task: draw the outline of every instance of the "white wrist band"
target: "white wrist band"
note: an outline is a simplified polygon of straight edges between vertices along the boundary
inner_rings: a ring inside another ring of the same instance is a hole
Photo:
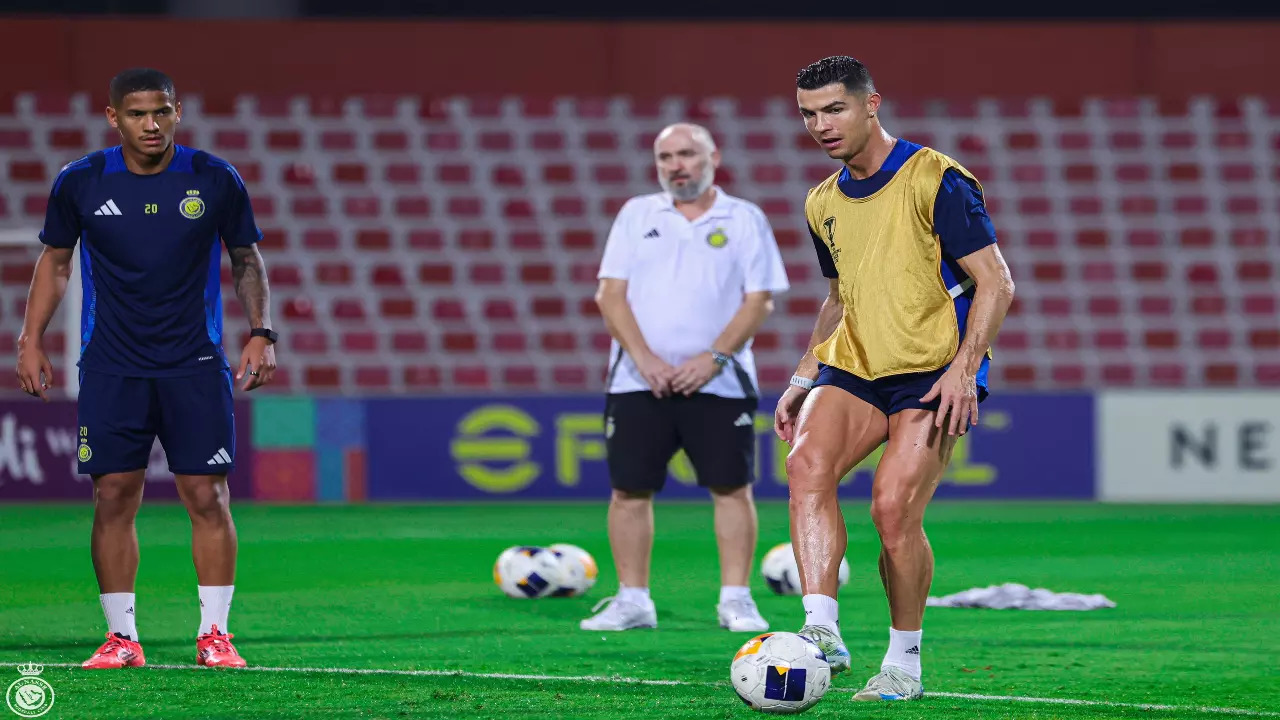
[[[802,377],[794,374],[790,381],[790,385],[796,386],[805,389],[812,389],[814,385],[814,380]]]

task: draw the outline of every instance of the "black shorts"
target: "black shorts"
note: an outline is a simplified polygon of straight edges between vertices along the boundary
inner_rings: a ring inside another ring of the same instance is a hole
[[[905,409],[921,409],[937,411],[941,399],[937,398],[926,403],[920,400],[946,371],[946,367],[935,371],[887,376],[873,381],[866,380],[839,368],[819,363],[819,373],[814,387],[826,385],[838,387],[870,404],[888,417]],[[987,382],[989,359],[985,357],[976,376],[979,404],[988,397]]]
[[[685,451],[695,471],[698,485],[704,487],[741,487],[752,483],[755,442],[754,420],[758,402],[755,398],[736,399],[701,393],[687,397],[680,395],[657,398],[649,391],[609,394],[606,399],[605,426],[607,456],[612,488],[633,492],[660,491],[666,482],[668,464],[679,448]]]

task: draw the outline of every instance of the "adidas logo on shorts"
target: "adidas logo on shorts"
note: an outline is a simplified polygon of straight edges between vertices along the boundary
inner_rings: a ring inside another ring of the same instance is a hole
[[[207,461],[207,465],[223,465],[231,463],[231,459],[225,448],[220,448],[211,459]]]
[[[737,427],[749,426],[753,424],[752,419],[748,413],[744,412],[734,421],[734,426]]]

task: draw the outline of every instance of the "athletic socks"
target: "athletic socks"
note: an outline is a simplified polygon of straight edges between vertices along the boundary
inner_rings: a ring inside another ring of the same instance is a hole
[[[894,666],[904,671],[916,679],[920,679],[922,673],[920,657],[922,630],[910,631],[902,631],[891,628],[889,648],[882,662],[882,669],[887,666]]]
[[[652,607],[652,601],[647,587],[638,588],[634,587],[620,586],[616,598],[618,601],[631,603],[643,607]]]
[[[748,586],[722,586],[720,590],[720,596],[719,603],[722,604],[737,600],[751,601],[751,594]]]
[[[803,595],[802,601],[806,616],[805,625],[818,625],[826,628],[839,636],[838,603],[834,597],[818,594]]]
[[[198,586],[198,591],[201,609],[201,623],[198,635],[210,634],[212,626],[216,625],[220,633],[228,633],[227,622],[233,594],[234,586]]]
[[[133,641],[138,641],[138,635],[136,625],[135,602],[135,593],[110,593],[100,594],[100,600],[108,625],[108,633],[117,634]]]

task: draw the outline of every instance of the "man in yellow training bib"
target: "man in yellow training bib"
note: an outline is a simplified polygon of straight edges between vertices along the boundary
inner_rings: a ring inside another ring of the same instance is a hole
[[[846,552],[847,532],[837,497],[838,480],[887,440],[873,480],[871,514],[881,542],[879,568],[891,615],[889,647],[879,672],[853,698],[857,700],[915,700],[923,695],[920,658],[922,620],[932,576],[933,556],[923,528],[923,514],[949,460],[955,441],[978,421],[978,404],[985,399],[991,344],[1013,299],[1014,285],[997,245],[979,182],[955,160],[932,149],[892,137],[878,122],[881,99],[865,66],[851,57],[829,57],[803,69],[797,76],[797,102],[810,136],[844,167],[809,192],[805,208],[819,263],[831,286],[818,316],[809,346],[775,412],[775,432],[792,447],[787,459],[792,540],[799,566],[806,620],[801,632],[822,647],[834,673],[849,669],[849,653],[840,636],[836,598],[839,565]]]

